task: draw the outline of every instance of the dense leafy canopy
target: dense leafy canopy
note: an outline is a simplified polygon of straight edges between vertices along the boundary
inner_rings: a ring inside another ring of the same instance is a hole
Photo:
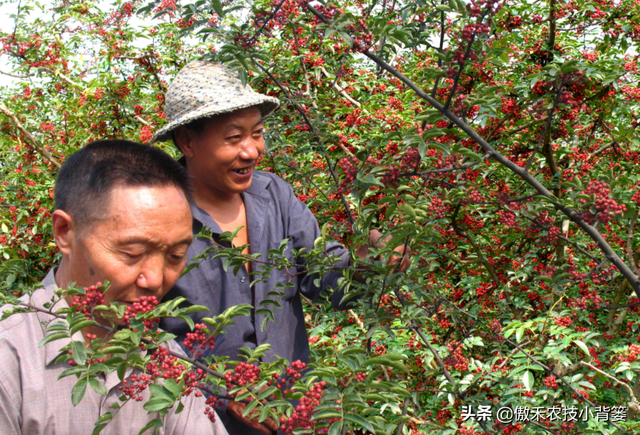
[[[640,111],[637,62],[640,39],[640,7],[634,0],[464,1],[343,0],[339,2],[203,0],[99,3],[88,0],[45,4],[34,1],[15,2],[15,26],[1,32],[2,56],[14,81],[0,90],[1,254],[0,285],[7,296],[38,280],[57,261],[49,224],[55,170],[67,155],[93,139],[116,137],[148,142],[154,130],[164,124],[163,96],[172,78],[188,62],[199,57],[228,62],[257,90],[281,98],[282,108],[266,121],[268,149],[260,166],[283,177],[316,215],[326,238],[334,238],[351,247],[363,243],[372,228],[392,237],[370,262],[365,285],[348,280],[346,296],[355,302],[350,312],[331,312],[325,303],[307,301],[308,324],[317,366],[301,383],[327,382],[316,416],[318,430],[334,434],[351,432],[472,434],[476,433],[605,434],[639,430],[634,416],[640,410],[639,277],[640,239],[635,230],[640,202],[639,177],[640,141],[636,133]],[[561,419],[545,414],[502,423],[494,416],[499,407],[531,409],[562,407]],[[410,245],[414,265],[402,275],[386,263],[393,246]],[[490,420],[466,419],[462,411],[481,406],[490,405],[495,413]],[[572,408],[595,414],[585,419],[566,417]],[[626,410],[628,421],[610,410]],[[242,262],[238,252],[221,253]],[[596,410],[607,415],[608,421],[597,420]],[[175,154],[171,143],[160,145]]]

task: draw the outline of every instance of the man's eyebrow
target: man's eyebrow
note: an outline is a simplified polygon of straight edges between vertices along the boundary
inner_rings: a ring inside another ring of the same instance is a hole
[[[119,241],[119,244],[124,245],[142,244],[143,245],[153,245],[157,244],[153,242],[147,238],[135,236],[132,236]],[[188,245],[192,242],[193,238],[192,236],[188,236],[171,246],[176,246],[184,244]]]
[[[237,128],[241,129],[244,127],[236,122],[232,122],[225,127],[225,132],[226,132],[235,128]],[[264,121],[265,120],[261,119],[259,121],[254,124],[252,128],[256,128],[255,127],[264,123]]]

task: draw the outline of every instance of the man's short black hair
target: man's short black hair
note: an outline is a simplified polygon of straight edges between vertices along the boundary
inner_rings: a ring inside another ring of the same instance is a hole
[[[105,212],[105,207],[112,189],[118,186],[141,187],[174,186],[183,192],[189,203],[193,203],[189,178],[185,168],[162,150],[127,140],[103,140],[93,142],[69,156],[63,164],[57,176],[54,194],[56,208],[64,211],[70,215],[78,225],[83,226]]]

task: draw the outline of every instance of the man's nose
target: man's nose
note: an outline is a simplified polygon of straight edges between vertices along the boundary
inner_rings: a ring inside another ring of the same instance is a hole
[[[136,281],[137,286],[142,289],[154,294],[160,291],[162,288],[164,273],[164,258],[161,256],[154,256],[149,258],[143,263]]]
[[[264,144],[262,140],[258,140],[250,136],[243,141],[240,157],[245,160],[257,160],[263,152],[264,148]]]

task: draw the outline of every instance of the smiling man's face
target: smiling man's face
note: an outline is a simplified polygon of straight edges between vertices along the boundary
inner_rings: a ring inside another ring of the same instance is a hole
[[[216,196],[225,197],[241,193],[250,187],[255,166],[265,147],[263,135],[263,125],[261,111],[256,107],[251,107],[215,117],[207,121],[202,131],[198,133],[184,129],[177,134],[182,134],[181,143],[182,150],[188,160],[188,170],[193,177],[192,181],[196,192],[205,189]]]
[[[116,302],[130,304],[139,301],[142,296],[156,296],[159,301],[172,287],[186,264],[188,248],[192,240],[192,218],[188,202],[183,193],[174,186],[138,187],[116,186],[110,193],[104,217],[87,224],[79,230],[76,226],[69,238],[68,254],[70,269],[69,279],[82,286],[90,286],[98,282],[110,281],[111,285],[105,295],[105,303]]]

